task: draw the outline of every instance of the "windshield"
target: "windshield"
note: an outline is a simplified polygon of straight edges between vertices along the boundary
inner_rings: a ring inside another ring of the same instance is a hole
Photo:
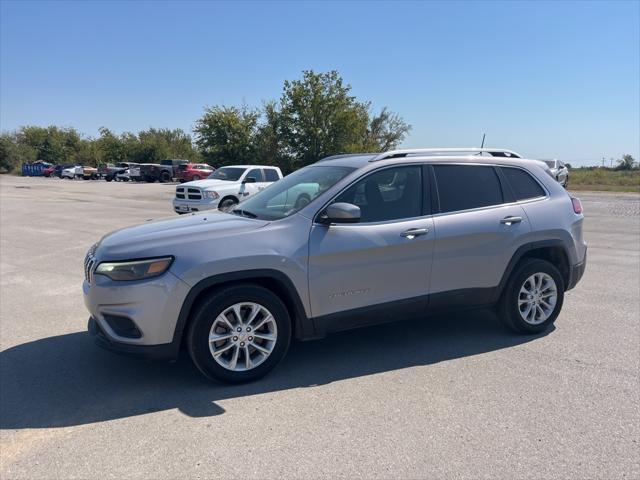
[[[230,181],[237,181],[242,175],[246,170],[246,168],[230,167],[223,167],[211,174],[206,178],[211,179]]]
[[[556,168],[556,161],[554,160],[545,160],[544,162],[551,168]]]
[[[239,204],[233,213],[263,220],[277,220],[288,216],[303,208],[355,169],[350,167],[324,166],[310,166],[299,170],[276,182],[251,198]]]

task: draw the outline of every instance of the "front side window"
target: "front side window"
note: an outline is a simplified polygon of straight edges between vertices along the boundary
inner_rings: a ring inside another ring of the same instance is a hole
[[[239,179],[246,170],[247,169],[235,167],[224,167],[217,170],[211,174],[206,178],[210,179],[230,181],[238,181]]]
[[[498,176],[492,166],[462,165],[435,165],[434,168],[440,204],[440,212],[445,213],[503,204],[502,190]]]
[[[261,182],[263,181],[262,170],[260,169],[253,169],[248,172],[248,173],[245,178],[254,178],[256,182]]]
[[[516,198],[518,201],[545,196],[545,192],[535,179],[533,179],[530,174],[521,169],[517,168],[501,167],[501,169],[510,185]]]
[[[276,182],[272,185],[239,204],[233,213],[266,220],[277,220],[291,215],[307,205],[355,169],[350,167],[328,166],[310,166],[301,169]]]
[[[351,203],[361,208],[361,222],[377,222],[417,217],[422,215],[422,171],[421,166],[405,166],[385,169],[371,174],[364,178],[347,189],[336,198],[335,202]]]

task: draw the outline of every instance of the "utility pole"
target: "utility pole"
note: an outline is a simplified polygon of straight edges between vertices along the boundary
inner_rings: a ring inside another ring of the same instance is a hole
[[[604,169],[605,163],[605,158],[603,155],[602,160],[602,166]]]

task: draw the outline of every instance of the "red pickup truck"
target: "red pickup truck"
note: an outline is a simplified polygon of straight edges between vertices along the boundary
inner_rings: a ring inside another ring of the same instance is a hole
[[[178,166],[177,177],[180,182],[195,181],[207,178],[216,169],[207,164],[190,163]]]

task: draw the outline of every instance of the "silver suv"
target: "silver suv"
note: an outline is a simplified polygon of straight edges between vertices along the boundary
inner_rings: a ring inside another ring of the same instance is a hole
[[[231,382],[251,381],[269,372],[285,357],[291,339],[313,339],[335,331],[462,308],[496,306],[500,317],[515,331],[531,335],[547,329],[560,313],[565,292],[575,286],[584,272],[586,257],[581,204],[555,181],[544,162],[520,159],[516,153],[499,149],[409,150],[331,157],[299,170],[238,205],[231,213],[208,212],[145,224],[111,233],[90,249],[85,261],[84,301],[90,313],[89,328],[99,345],[116,351],[152,358],[175,358],[184,345],[196,365],[208,378]]]

